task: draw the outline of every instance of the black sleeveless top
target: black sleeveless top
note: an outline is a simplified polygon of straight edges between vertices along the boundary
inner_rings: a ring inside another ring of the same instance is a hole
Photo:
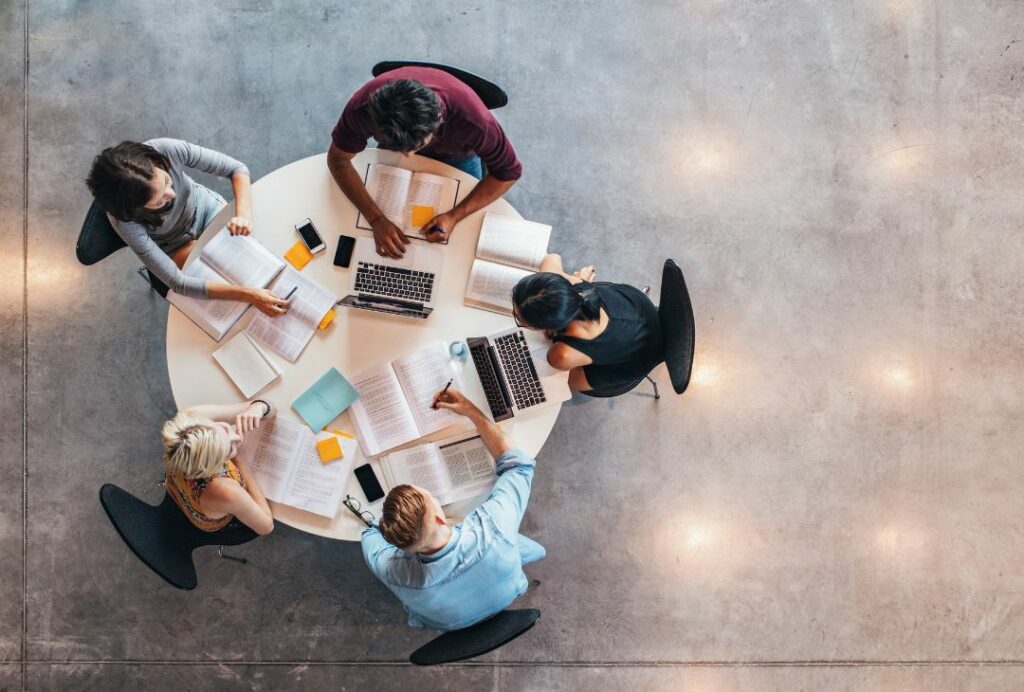
[[[591,284],[583,282],[580,287],[593,287],[609,317],[605,331],[593,339],[583,339],[562,335],[555,336],[553,340],[567,345],[590,357],[594,363],[584,367],[589,383],[595,390],[627,383],[645,375],[664,358],[663,336],[656,307],[642,291],[630,285],[601,282]]]

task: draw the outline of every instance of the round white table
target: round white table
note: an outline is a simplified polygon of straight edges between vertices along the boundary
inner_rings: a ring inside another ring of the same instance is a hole
[[[347,376],[436,342],[482,336],[514,326],[512,318],[463,305],[463,297],[475,251],[484,210],[522,218],[503,198],[460,222],[445,249],[445,258],[433,314],[423,321],[337,306],[335,322],[316,333],[294,365],[264,348],[281,370],[282,376],[256,396],[275,402],[280,415],[301,422],[290,404],[332,365]],[[253,183],[253,236],[279,257],[299,239],[294,225],[309,216],[328,246],[303,269],[303,274],[344,298],[349,288],[349,270],[332,264],[339,234],[370,236],[370,232],[356,229],[357,211],[337,186],[328,171],[325,153],[288,164]],[[179,409],[198,404],[242,401],[241,394],[212,357],[213,352],[247,324],[256,308],[251,308],[220,343],[214,341],[173,306],[167,320],[167,365],[174,400]],[[290,506],[271,502],[274,518],[292,527],[329,538],[357,541],[364,526],[341,504],[332,520]],[[365,171],[367,164],[375,161],[461,179],[460,201],[477,181],[449,165],[421,156],[405,158],[395,152],[367,149],[352,160],[358,171]],[[518,447],[535,456],[549,435],[561,406],[548,406],[503,428]],[[367,505],[351,469],[366,462],[361,452],[354,458],[333,462],[348,464],[346,492]],[[198,250],[230,217],[234,204],[229,204],[209,226],[189,259],[198,256]],[[324,429],[353,430],[346,411]],[[471,508],[463,504],[450,507],[449,515],[458,516]],[[367,508],[379,511],[380,501]],[[444,431],[426,439],[444,436]],[[380,478],[380,468],[371,460]]]

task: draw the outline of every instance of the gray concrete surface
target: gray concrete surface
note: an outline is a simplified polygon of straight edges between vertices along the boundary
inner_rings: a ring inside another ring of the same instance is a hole
[[[1024,662],[1022,419],[1024,388],[1019,219],[1024,211],[1021,123],[1024,55],[1024,5],[1013,1],[722,2],[717,0],[476,3],[202,2],[7,0],[0,10],[0,603],[0,689],[410,689],[897,689],[1019,690]],[[131,273],[137,263],[126,251],[90,269],[77,265],[72,248],[90,198],[81,180],[98,150],[122,139],[175,135],[237,154],[257,176],[326,148],[333,120],[375,61],[395,56],[451,62],[494,78],[512,97],[500,117],[526,164],[526,175],[508,197],[526,217],[554,224],[553,247],[572,265],[593,261],[605,279],[658,286],[662,259],[673,256],[686,272],[697,316],[698,350],[692,387],[683,397],[577,400],[565,407],[542,455],[524,531],[548,546],[548,557],[529,571],[543,583],[521,601],[544,612],[533,632],[473,665],[425,672],[397,665],[430,634],[406,628],[397,603],[366,573],[355,545],[327,542],[284,527],[242,549],[252,562],[244,567],[198,553],[199,589],[179,594],[156,580],[125,549],[104,519],[95,491],[109,480],[153,501],[159,497],[159,426],[173,411],[163,349],[166,307]],[[29,61],[24,96],[26,12]]]

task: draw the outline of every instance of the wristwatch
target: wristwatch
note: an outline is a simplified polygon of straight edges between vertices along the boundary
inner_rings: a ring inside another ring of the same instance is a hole
[[[272,409],[269,403],[264,400],[260,399],[254,399],[251,403],[253,404],[258,403],[262,404],[266,409],[264,413],[262,414],[261,418],[264,418],[269,415]]]

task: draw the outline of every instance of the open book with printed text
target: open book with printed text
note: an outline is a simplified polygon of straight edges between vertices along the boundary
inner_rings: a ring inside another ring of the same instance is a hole
[[[276,417],[263,421],[256,430],[248,434],[237,455],[255,477],[268,499],[330,518],[335,516],[347,482],[347,476],[358,454],[355,441],[350,438],[337,436],[344,455],[341,459],[326,464],[321,461],[315,445],[317,441],[334,435],[325,431],[317,436],[302,424]]]
[[[508,315],[512,314],[512,290],[519,280],[539,270],[541,262],[547,253],[552,227],[548,225],[487,212],[484,217],[477,245],[476,258],[472,264],[464,301],[466,305]]]
[[[387,489],[403,484],[416,485],[429,491],[442,506],[480,495],[489,491],[496,480],[496,466],[479,435],[469,437],[451,438],[390,453],[381,459],[381,467]]]
[[[468,423],[465,418],[443,408],[431,409],[434,394],[452,380],[452,388],[461,389],[461,382],[444,342],[439,342],[401,358],[370,368],[349,379],[359,394],[359,398],[349,409],[359,443],[365,453],[372,456],[452,426],[468,427]]]
[[[252,288],[265,288],[284,267],[284,262],[275,256],[253,237],[240,235],[233,236],[223,227],[202,249],[199,256],[184,269],[184,275],[206,281],[214,281]],[[190,298],[170,291],[167,297],[168,301],[194,322],[216,341],[220,341],[249,307],[249,303],[227,300]]]
[[[288,266],[273,284],[272,292],[283,299],[295,288],[289,300],[289,308],[284,315],[269,316],[261,312],[255,315],[246,328],[246,333],[262,342],[290,362],[294,363],[311,339],[326,314],[338,302],[339,298],[316,282],[302,275]]]
[[[415,172],[379,163],[368,164],[365,182],[367,190],[382,213],[406,235],[425,239],[423,225],[435,216],[450,211],[455,205],[461,184],[459,180],[424,172]],[[372,230],[367,220],[360,214],[357,218],[357,229]]]

